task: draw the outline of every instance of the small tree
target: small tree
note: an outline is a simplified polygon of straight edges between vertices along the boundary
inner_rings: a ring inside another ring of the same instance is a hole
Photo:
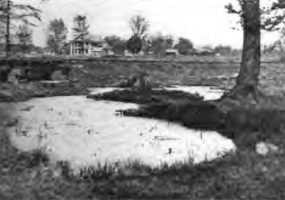
[[[105,41],[110,45],[115,53],[117,53],[122,54],[127,47],[127,42],[123,39],[117,36],[113,35],[105,37]]]
[[[66,44],[67,34],[67,28],[65,25],[63,20],[61,19],[56,19],[52,21],[51,21],[48,28],[48,33],[47,46],[56,54],[61,54],[63,53],[63,49]]]
[[[136,35],[133,35],[127,42],[127,49],[131,52],[135,54],[139,53],[141,51],[143,44],[143,43],[140,37]]]
[[[24,25],[20,25],[16,34],[20,48],[24,56],[26,54],[31,47],[32,45],[32,31],[25,23]]]
[[[173,47],[178,50],[180,54],[184,55],[188,55],[189,54],[189,50],[193,49],[193,44],[190,40],[186,38],[180,37],[178,43]]]
[[[160,57],[164,55],[165,55],[166,50],[168,47],[167,39],[163,36],[162,35],[158,35],[151,38],[151,48],[154,54],[155,55]]]

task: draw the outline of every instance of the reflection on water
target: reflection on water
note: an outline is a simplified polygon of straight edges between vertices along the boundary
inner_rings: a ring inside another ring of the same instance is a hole
[[[224,153],[236,149],[232,141],[223,137],[219,134],[215,132],[203,132],[195,130],[191,130],[176,124],[153,119],[149,119],[119,116],[115,111],[121,109],[137,108],[139,105],[114,102],[100,101],[96,101],[80,96],[72,97],[62,97],[40,98],[31,100],[27,102],[15,103],[13,117],[18,119],[18,124],[13,127],[7,128],[12,137],[13,144],[21,150],[26,151],[38,148],[44,148],[53,161],[69,161],[74,169],[88,165],[96,166],[100,163],[102,164],[107,163],[112,164],[118,161],[139,160],[144,163],[153,166],[158,166],[162,163],[166,163],[170,164],[181,161],[182,162],[191,158],[197,163],[206,160],[213,159]]]

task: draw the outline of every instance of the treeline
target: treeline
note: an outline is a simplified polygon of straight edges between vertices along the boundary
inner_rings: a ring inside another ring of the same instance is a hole
[[[40,21],[40,10],[30,5],[22,4],[15,4],[12,0],[0,1],[0,44],[0,52],[5,53],[7,56],[21,54],[43,54],[47,53],[57,55],[64,55],[69,54],[68,28],[63,20],[64,19],[55,19],[49,22],[46,35],[46,43],[45,47],[36,47],[33,43],[33,29]],[[110,35],[100,39],[110,46],[115,54],[123,55],[126,51],[132,54],[138,54],[143,52],[146,55],[153,55],[159,57],[167,56],[167,49],[175,49],[181,55],[191,55],[200,52],[194,45],[190,38],[181,37],[175,38],[171,35],[157,34],[153,35],[149,33],[150,24],[146,18],[139,15],[137,15],[130,18],[128,22],[132,33],[131,38],[122,38],[116,35]],[[74,16],[72,31],[73,33],[73,39],[80,39],[84,40],[90,34],[89,30],[90,26],[87,17],[82,15]],[[218,46],[216,47],[207,46],[202,47],[202,51],[209,52],[219,55],[228,55],[237,52],[229,46]],[[20,15],[17,13],[23,13]]]
[[[111,47],[115,54],[124,54],[126,50],[133,54],[137,54],[141,53],[154,55],[160,57],[167,55],[167,49],[176,49],[180,55],[192,55],[196,53],[200,53],[201,51],[210,52],[214,54],[221,55],[226,55],[237,54],[241,51],[233,49],[229,46],[218,45],[217,47],[205,46],[199,49],[195,49],[193,42],[189,38],[181,37],[176,39],[171,35],[166,35],[160,34],[153,35],[149,34],[149,30],[150,24],[145,17],[137,15],[130,18],[129,22],[129,26],[132,32],[132,36],[128,39],[123,38],[116,35],[107,36],[102,40],[105,42]],[[68,53],[67,31],[68,29],[62,19],[56,19],[51,21],[48,28],[48,33],[47,46],[50,51],[56,54],[63,54]],[[86,16],[78,15],[74,17],[74,24],[72,29],[73,33],[73,39],[80,39],[84,40],[89,33],[89,26]]]

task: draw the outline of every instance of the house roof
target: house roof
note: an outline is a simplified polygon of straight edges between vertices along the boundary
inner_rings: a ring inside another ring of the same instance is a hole
[[[201,53],[205,52],[209,53],[213,53],[215,51],[205,48],[196,48],[196,52]]]
[[[85,36],[85,39],[87,40],[96,41],[94,42],[99,42],[103,41],[101,37],[101,36],[93,34],[89,34]]]
[[[166,53],[178,53],[178,50],[176,49],[166,49]]]
[[[95,43],[102,43],[103,41],[101,37],[102,36],[91,34],[87,34],[89,35],[84,36],[84,40],[80,39],[74,39],[69,42],[79,41],[79,42],[81,41]]]
[[[104,50],[104,48],[102,47],[93,47],[91,51],[94,52],[100,52]]]

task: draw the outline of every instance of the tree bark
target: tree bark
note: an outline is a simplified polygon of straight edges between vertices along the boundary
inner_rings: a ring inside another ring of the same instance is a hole
[[[259,0],[244,0],[242,4],[242,8],[243,14],[242,13],[243,25],[244,39],[243,44],[242,61],[239,74],[234,88],[227,94],[225,95],[226,97],[241,98],[250,98],[256,101],[258,100],[259,92],[258,88],[260,68],[260,40],[261,36],[260,32],[261,24],[259,2]]]

